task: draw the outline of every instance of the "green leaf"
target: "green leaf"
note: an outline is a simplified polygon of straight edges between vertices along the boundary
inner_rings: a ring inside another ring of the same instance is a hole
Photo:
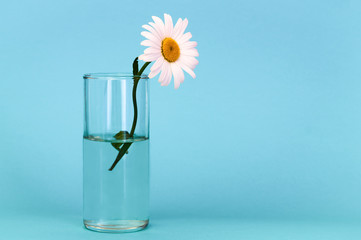
[[[133,63],[133,76],[138,75],[139,70],[138,63],[138,57],[136,57]]]
[[[115,136],[114,134],[114,138],[118,140],[125,140],[130,138],[130,135],[128,131],[119,131]],[[119,151],[121,146],[124,144],[122,143],[111,143],[112,146]]]
[[[114,134],[114,138],[118,140],[125,140],[131,137],[130,136],[130,135],[128,131],[119,131],[115,136]]]
[[[131,145],[133,143],[129,142],[131,143],[125,143],[121,149],[120,149],[118,154],[114,162],[110,168],[109,171],[112,171],[117,164],[127,152],[127,151]]]

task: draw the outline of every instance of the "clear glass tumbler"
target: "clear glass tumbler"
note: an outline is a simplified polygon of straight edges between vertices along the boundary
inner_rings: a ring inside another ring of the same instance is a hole
[[[97,73],[95,74],[84,74],[85,115],[83,145],[83,219],[86,229],[103,232],[128,232],[142,230],[148,225],[149,219],[149,122],[148,79],[146,75],[136,76],[124,73]]]

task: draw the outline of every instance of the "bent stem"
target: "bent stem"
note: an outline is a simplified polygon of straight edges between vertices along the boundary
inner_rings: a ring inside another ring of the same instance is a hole
[[[133,137],[135,130],[138,116],[138,112],[136,94],[137,86],[142,74],[146,68],[151,62],[146,62],[139,71],[136,75],[133,68],[133,74],[137,76],[138,77],[134,77],[134,84],[132,94],[133,103],[134,111],[134,116],[131,131],[129,135],[131,136],[129,137]],[[112,165],[109,169],[109,171],[112,171],[117,164],[127,152],[132,143],[125,143],[119,151],[119,152],[115,160]]]

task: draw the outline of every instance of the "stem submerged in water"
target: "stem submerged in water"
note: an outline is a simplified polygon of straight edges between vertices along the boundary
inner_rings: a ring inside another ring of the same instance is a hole
[[[135,74],[135,72],[133,68],[134,80],[134,84],[132,93],[134,112],[134,116],[131,131],[129,135],[131,136],[129,137],[133,137],[135,130],[138,116],[138,112],[136,94],[137,87],[142,74],[146,68],[151,62],[146,62],[139,71],[139,72]],[[125,143],[119,151],[119,152],[115,160],[112,165],[109,169],[109,171],[112,171],[117,164],[125,154],[131,145],[133,143]],[[136,60],[134,61],[137,61],[137,57]]]

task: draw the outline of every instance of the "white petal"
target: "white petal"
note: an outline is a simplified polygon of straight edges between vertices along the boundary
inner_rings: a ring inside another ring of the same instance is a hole
[[[181,18],[179,18],[175,26],[174,27],[172,34],[171,38],[172,37],[174,40],[175,38],[178,34],[180,32],[180,28],[181,28],[183,22]]]
[[[188,41],[186,42],[181,45],[180,44],[180,49],[186,49],[195,48],[197,46],[197,42],[193,41]]]
[[[162,55],[160,54],[143,54],[139,56],[139,60],[142,60],[146,62],[151,62],[156,60],[160,57],[162,57]]]
[[[177,35],[176,37],[175,35],[175,39],[178,43],[178,39],[181,38],[188,24],[188,21],[186,17],[183,21],[179,31]]]
[[[159,34],[156,32],[154,28],[148,25],[143,25],[142,27],[147,30],[159,41],[161,41]]]
[[[184,55],[198,57],[199,55],[198,51],[196,50],[198,49],[193,48],[191,49],[186,49],[181,51],[181,54]]]
[[[164,39],[164,32],[161,28],[161,27],[156,24],[152,22],[149,22],[149,26],[150,24],[157,32],[160,38],[160,39]]]
[[[169,74],[167,73],[171,70],[168,62],[164,61],[164,62],[161,69],[161,73],[158,81],[162,83],[167,81],[168,79]]]
[[[184,64],[182,62],[178,61],[177,62],[181,67],[181,68],[194,78],[196,78],[196,76],[194,72],[194,71]]]
[[[160,44],[159,43],[155,43],[149,40],[143,40],[141,43],[142,46],[148,46],[152,47],[161,49],[160,48]]]
[[[189,32],[185,33],[182,37],[181,36],[177,42],[180,46],[181,45],[189,40],[192,36],[193,35]]]
[[[171,65],[168,61],[166,64],[168,70],[165,77],[163,83],[162,81],[161,86],[165,86],[169,85],[169,84],[171,81],[172,75],[171,66],[169,65]]]
[[[164,59],[165,58],[161,57],[157,59],[154,63],[150,70],[153,71],[157,70],[158,69],[160,70],[163,64],[164,60]]]
[[[147,38],[153,42],[157,44],[157,42],[160,46],[160,40],[151,33],[146,31],[142,31],[144,32],[141,32],[141,35],[145,37],[146,38]]]
[[[165,37],[170,37],[172,36],[173,28],[173,22],[171,16],[167,14],[164,14],[165,24]]]
[[[144,53],[147,54],[153,54],[156,53],[154,54],[161,53],[161,50],[156,48],[150,47],[146,49],[145,49]]]
[[[177,63],[172,63],[171,66],[174,79],[174,85],[175,89],[178,89],[180,85],[184,80],[184,74],[182,70]]]
[[[185,79],[184,73],[182,69],[176,62],[175,65],[176,63],[179,69],[180,78],[180,82],[183,83],[184,81],[184,77]]]
[[[159,74],[159,73],[161,69],[161,67],[160,67],[156,69],[152,69],[151,67],[151,71],[149,75],[147,76],[150,78],[152,78]],[[155,61],[158,62],[159,59],[163,59],[161,58],[159,58]]]
[[[179,79],[174,78],[174,88],[177,89],[179,88],[180,84],[180,83]]]
[[[197,64],[198,64],[198,60],[191,56],[181,55],[179,59],[182,63],[183,64],[187,66],[192,69],[194,69]]]
[[[153,21],[154,19],[155,24],[159,30],[161,34],[161,36],[165,37],[164,36],[165,31],[164,27],[164,24],[162,20],[158,17],[154,16],[152,16]]]

